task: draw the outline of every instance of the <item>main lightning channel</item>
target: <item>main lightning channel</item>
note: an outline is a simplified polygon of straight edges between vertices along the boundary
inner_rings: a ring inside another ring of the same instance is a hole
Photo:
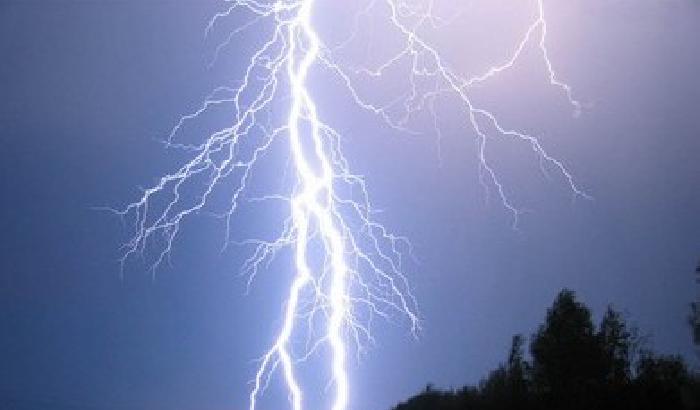
[[[274,346],[265,356],[256,376],[255,386],[250,395],[250,410],[255,409],[263,375],[275,354],[281,360],[287,385],[294,410],[302,410],[302,393],[294,374],[293,364],[287,346],[294,324],[300,293],[313,277],[308,261],[308,243],[311,220],[316,220],[326,254],[330,260],[331,280],[329,296],[331,312],[328,322],[326,337],[332,348],[332,372],[336,390],[333,410],[344,410],[348,405],[348,384],[345,366],[345,344],[343,340],[342,329],[347,313],[346,275],[348,270],[344,257],[345,246],[342,231],[334,215],[335,208],[333,183],[336,176],[321,137],[321,126],[315,104],[308,91],[306,84],[309,68],[316,60],[320,47],[319,39],[311,23],[312,0],[304,0],[296,16],[288,26],[289,45],[286,57],[292,100],[288,123],[291,150],[295,169],[302,189],[291,200],[291,209],[296,247],[295,259],[296,275],[291,287],[281,332]],[[301,127],[302,120],[308,122],[313,155],[320,166],[320,172],[315,172],[305,152]],[[307,42],[300,61],[296,57],[300,44],[295,40],[302,36]]]

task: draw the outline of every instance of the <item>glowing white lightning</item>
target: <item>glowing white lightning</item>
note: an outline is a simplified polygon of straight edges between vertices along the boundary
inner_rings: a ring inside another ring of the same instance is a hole
[[[255,248],[243,268],[250,281],[282,248],[292,248],[295,266],[285,303],[282,326],[269,350],[262,356],[250,392],[249,410],[255,410],[261,395],[280,366],[293,410],[304,408],[304,391],[296,373],[297,365],[325,346],[330,347],[331,380],[335,391],[331,410],[348,409],[349,387],[346,363],[350,340],[359,351],[365,341],[372,341],[370,325],[374,315],[389,319],[394,311],[406,317],[414,334],[420,328],[415,301],[402,270],[402,251],[411,251],[405,238],[393,235],[373,219],[373,210],[364,179],[351,172],[341,151],[341,133],[321,120],[307,83],[313,65],[327,68],[342,81],[356,105],[373,113],[395,130],[406,130],[414,114],[425,109],[433,116],[435,134],[440,135],[434,100],[452,96],[462,104],[468,123],[477,136],[480,179],[485,188],[494,187],[504,207],[512,212],[515,225],[519,212],[509,199],[485,153],[489,132],[527,143],[540,160],[543,171],[547,165],[560,172],[575,195],[586,196],[562,162],[548,155],[536,137],[504,127],[495,114],[476,105],[470,97],[470,89],[511,68],[536,35],[550,84],[560,87],[578,115],[582,105],[573,98],[571,88],[556,77],[545,46],[546,28],[542,0],[537,0],[536,16],[509,56],[483,73],[468,78],[455,72],[436,48],[420,34],[428,26],[434,28],[444,21],[433,13],[434,0],[424,5],[408,0],[371,0],[355,21],[374,10],[384,10],[388,18],[387,26],[403,37],[404,45],[377,67],[348,67],[338,62],[335,54],[355,38],[356,32],[335,48],[324,47],[312,23],[313,0],[226,0],[230,7],[214,16],[205,32],[214,30],[218,21],[238,13],[249,17],[249,21],[232,32],[216,50],[218,56],[234,35],[258,23],[271,22],[272,30],[261,46],[251,56],[239,88],[218,87],[197,111],[182,117],[167,139],[167,145],[191,153],[191,159],[144,191],[140,198],[116,213],[133,219],[134,234],[125,247],[123,261],[146,250],[147,244],[154,242],[161,247],[151,264],[154,270],[170,253],[182,220],[205,209],[216,187],[234,185],[227,208],[219,214],[226,219],[226,245],[230,239],[232,222],[241,206],[262,201],[285,201],[291,210],[278,238],[245,240]],[[280,144],[289,149],[295,182],[288,192],[252,197],[246,196],[250,180],[268,152]],[[381,77],[387,70],[406,64],[410,90],[388,107],[374,104],[355,87],[359,80]],[[186,124],[212,108],[224,105],[233,107],[233,123],[193,144],[176,141]],[[281,101],[289,101],[288,114],[281,121],[271,112]],[[295,352],[293,341],[304,329],[308,339],[302,352]],[[431,88],[419,85],[430,79]],[[320,322],[323,334],[315,335]],[[403,102],[401,113],[393,108]]]
[[[328,325],[327,338],[333,349],[332,370],[337,392],[333,410],[341,410],[346,407],[348,394],[347,378],[344,365],[345,347],[341,331],[347,312],[348,297],[345,288],[347,269],[344,252],[345,248],[342,219],[336,218],[334,185],[335,174],[321,136],[321,126],[314,103],[306,88],[305,82],[311,65],[316,59],[319,49],[319,40],[311,25],[311,7],[314,1],[308,0],[299,4],[299,8],[287,28],[289,43],[285,57],[292,96],[292,101],[288,124],[291,149],[296,171],[301,185],[300,190],[290,201],[296,246],[296,274],[290,290],[283,327],[273,347],[265,356],[257,374],[255,386],[250,396],[250,409],[254,410],[260,389],[260,382],[275,353],[282,362],[285,378],[290,391],[294,410],[302,410],[302,393],[294,376],[293,364],[287,346],[294,324],[300,292],[313,278],[307,259],[309,229],[312,219],[317,222],[320,236],[329,259],[332,278],[328,294],[331,311]],[[305,152],[300,122],[304,120],[309,123],[312,154],[318,162],[320,171],[314,172]],[[306,49],[298,63],[296,57],[298,45],[296,39],[302,36],[307,42]]]

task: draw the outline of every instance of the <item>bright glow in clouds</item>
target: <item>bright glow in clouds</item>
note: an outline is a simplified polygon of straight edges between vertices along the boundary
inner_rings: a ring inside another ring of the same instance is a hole
[[[333,126],[322,121],[309,88],[311,68],[320,66],[340,80],[352,102],[398,131],[406,131],[411,117],[422,110],[432,115],[435,134],[440,135],[440,125],[435,110],[435,100],[448,97],[456,98],[478,142],[479,178],[485,189],[493,189],[517,224],[519,211],[509,198],[486,154],[489,135],[496,135],[529,145],[542,167],[558,171],[574,194],[586,197],[562,162],[547,153],[536,137],[504,126],[495,114],[473,103],[469,90],[513,67],[525,49],[538,47],[551,86],[558,87],[578,115],[582,105],[573,97],[571,88],[556,76],[546,48],[546,24],[542,0],[533,1],[535,17],[503,62],[471,77],[457,73],[422,33],[426,27],[436,28],[446,21],[433,13],[435,0],[371,0],[355,19],[374,13],[386,16],[386,28],[401,37],[403,45],[376,67],[347,66],[337,61],[334,54],[356,37],[356,33],[334,49],[322,43],[313,24],[324,16],[314,15],[315,0],[228,0],[226,9],[209,21],[207,33],[218,28],[222,20],[244,17],[250,20],[231,32],[228,40],[216,50],[218,55],[237,33],[264,22],[273,27],[261,46],[250,55],[247,69],[238,88],[218,87],[197,111],[182,117],[169,136],[167,146],[180,149],[189,154],[188,161],[147,189],[139,199],[117,212],[133,221],[134,234],[125,246],[124,261],[153,247],[158,249],[152,265],[153,270],[169,256],[183,220],[205,210],[218,189],[229,189],[227,209],[222,214],[227,226],[225,243],[229,242],[234,219],[243,205],[278,200],[288,204],[289,213],[276,238],[245,241],[255,249],[242,268],[251,281],[281,249],[291,249],[295,264],[283,311],[283,321],[274,341],[261,358],[250,392],[249,410],[255,410],[274,373],[281,373],[293,410],[305,409],[305,390],[319,391],[326,386],[303,386],[297,373],[299,365],[314,355],[326,355],[333,395],[332,410],[347,410],[351,394],[346,367],[348,352],[372,341],[370,324],[375,316],[388,319],[398,313],[406,318],[414,335],[420,327],[415,301],[402,270],[402,254],[411,251],[407,239],[392,234],[372,218],[374,212],[363,177],[352,173],[341,150],[342,136]],[[249,184],[263,157],[279,145],[289,150],[295,183],[288,190],[259,197],[247,196]],[[357,85],[364,78],[380,78],[393,68],[407,64],[410,90],[385,107],[372,102]],[[185,126],[219,105],[233,107],[233,123],[210,134],[193,144],[177,141]],[[304,350],[295,349],[294,339],[305,338]]]

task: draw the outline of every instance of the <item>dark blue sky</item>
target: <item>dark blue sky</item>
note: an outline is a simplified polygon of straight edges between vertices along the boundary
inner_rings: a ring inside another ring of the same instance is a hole
[[[424,317],[424,331],[415,342],[400,325],[381,325],[376,329],[378,344],[351,369],[354,409],[383,410],[431,382],[447,387],[476,381],[505,357],[512,333],[532,334],[554,296],[562,287],[573,288],[598,317],[608,302],[625,311],[661,352],[680,353],[696,366],[685,318],[689,302],[697,297],[692,273],[700,255],[700,80],[700,5],[692,0],[618,2],[584,1],[547,2],[551,56],[558,71],[588,106],[576,120],[560,94],[545,85],[536,54],[525,59],[521,67],[476,94],[479,99],[514,124],[541,135],[549,150],[568,164],[578,181],[596,200],[572,202],[560,180],[545,180],[524,149],[495,145],[500,164],[514,199],[530,212],[523,217],[519,232],[511,229],[507,214],[494,200],[487,204],[477,180],[473,136],[461,129],[458,115],[448,113],[440,163],[432,136],[409,137],[393,134],[360,110],[321,108],[322,113],[353,139],[346,152],[354,168],[366,176],[384,223],[412,239],[419,263],[407,269]],[[96,205],[122,205],[179,160],[156,142],[182,114],[193,109],[214,86],[231,82],[249,44],[243,36],[212,69],[206,69],[216,43],[203,40],[203,29],[218,4],[198,1],[0,1],[0,315],[0,403],[13,402],[26,409],[234,409],[245,407],[255,359],[267,347],[278,324],[282,286],[277,278],[263,275],[249,296],[236,270],[244,256],[235,248],[220,252],[223,235],[219,221],[202,216],[185,224],[170,265],[162,267],[154,281],[138,262],[128,265],[121,279],[117,260],[126,232],[116,219],[90,209]],[[453,36],[452,46],[466,62],[479,57],[481,38]],[[318,95],[343,106],[346,96],[316,89]],[[245,232],[265,222],[248,220],[239,227]]]

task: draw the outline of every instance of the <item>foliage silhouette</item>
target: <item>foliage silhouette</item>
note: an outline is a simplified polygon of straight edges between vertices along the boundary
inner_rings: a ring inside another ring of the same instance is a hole
[[[691,312],[688,318],[688,322],[691,327],[693,337],[693,341],[696,346],[700,346],[700,301],[696,300],[690,304]],[[695,271],[696,275],[696,282],[700,285],[700,261],[697,266]]]
[[[573,291],[564,288],[557,296],[546,314],[545,321],[531,337],[529,348],[530,358],[525,357],[525,338],[521,335],[515,335],[506,361],[494,370],[476,386],[466,386],[458,390],[440,391],[429,384],[423,392],[396,406],[393,410],[567,410],[590,409],[689,410],[700,409],[700,376],[689,371],[680,357],[659,355],[642,347],[643,343],[636,329],[628,324],[622,314],[611,307],[607,309],[597,327],[593,323],[590,310],[577,300]]]

